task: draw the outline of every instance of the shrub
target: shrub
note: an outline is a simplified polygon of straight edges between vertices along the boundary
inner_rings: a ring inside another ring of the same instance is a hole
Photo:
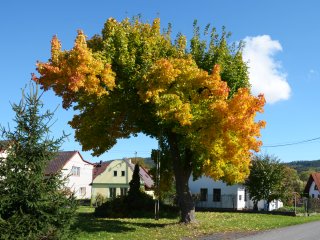
[[[99,206],[95,210],[95,216],[100,217],[122,218],[127,217],[145,217],[153,213],[154,209],[154,202],[152,197],[142,192],[141,192],[133,197],[130,195],[124,196],[120,196],[111,200],[105,202]]]
[[[101,206],[105,201],[106,203],[106,199],[102,194],[98,193],[95,198],[95,202],[93,203],[96,207]]]
[[[283,207],[273,210],[275,212],[294,212],[295,210],[295,208],[292,206],[287,206]],[[296,211],[298,213],[304,213],[306,211],[304,207],[296,207]]]
[[[135,197],[137,198],[132,198],[130,195],[126,196],[120,196],[114,199],[107,201],[100,206],[96,207],[94,213],[96,217],[121,218],[150,218],[154,217],[154,211],[155,203],[152,197],[143,192],[139,192],[141,193]],[[178,217],[178,208],[175,206],[171,206],[160,203],[160,217]]]

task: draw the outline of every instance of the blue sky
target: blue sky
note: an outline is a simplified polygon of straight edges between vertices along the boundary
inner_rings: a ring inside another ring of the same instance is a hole
[[[220,30],[223,25],[232,33],[232,41],[246,40],[247,45],[244,56],[249,63],[253,92],[264,92],[268,101],[263,114],[258,117],[267,121],[267,127],[261,132],[264,146],[292,143],[320,137],[320,96],[319,92],[320,86],[320,27],[320,2],[315,0],[309,1],[277,1],[233,0],[219,1],[213,0],[183,1],[127,0],[107,1],[99,0],[85,1],[81,0],[55,1],[0,1],[0,80],[1,84],[0,97],[0,125],[12,124],[13,114],[10,103],[18,102],[21,97],[21,89],[29,82],[31,73],[35,71],[36,60],[47,61],[50,56],[50,41],[53,35],[57,34],[64,49],[71,49],[77,29],[82,29],[88,37],[100,32],[106,19],[112,17],[120,21],[124,18],[140,14],[143,20],[151,22],[155,17],[160,17],[162,26],[166,27],[168,23],[172,23],[174,34],[182,32],[190,39],[192,32],[192,24],[195,18],[203,28],[208,22]],[[91,162],[134,156],[135,152],[140,156],[146,157],[150,155],[150,150],[157,147],[156,141],[143,136],[126,140],[119,140],[117,145],[108,152],[94,159],[89,152],[82,152],[83,157]],[[276,155],[284,162],[296,160],[311,160],[320,159],[320,139],[315,141],[282,147],[262,147],[261,152]],[[59,107],[56,112],[56,122],[52,129],[52,136],[61,136],[63,130],[71,135],[61,148],[64,150],[81,150],[81,146],[73,139],[73,131],[67,124],[74,114]],[[43,99],[46,108],[53,110],[61,103],[61,99],[57,97],[51,92],[46,92]]]

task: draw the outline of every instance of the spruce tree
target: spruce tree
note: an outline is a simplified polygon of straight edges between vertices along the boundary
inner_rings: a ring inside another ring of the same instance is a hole
[[[140,177],[139,173],[140,169],[138,162],[136,165],[135,163],[135,167],[133,172],[132,179],[129,183],[130,188],[128,193],[130,197],[131,196],[135,196],[139,195],[140,191]]]
[[[64,190],[64,181],[60,173],[55,174],[48,176],[44,175],[48,162],[53,159],[65,137],[54,139],[49,136],[51,121],[53,117],[53,113],[49,111],[42,112],[43,105],[37,86],[31,85],[29,94],[22,93],[22,99],[19,104],[13,104],[12,108],[15,113],[14,121],[16,126],[11,130],[1,127],[2,137],[7,143],[7,157],[0,160],[0,239],[65,239],[71,236],[70,227],[74,221],[76,206],[74,197]]]

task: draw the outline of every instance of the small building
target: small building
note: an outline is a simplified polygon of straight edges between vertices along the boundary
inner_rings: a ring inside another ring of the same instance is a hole
[[[103,162],[96,165],[93,171],[92,190],[92,200],[94,203],[98,194],[108,199],[118,196],[126,195],[129,189],[129,182],[131,181],[135,165],[131,163],[130,159],[123,159],[121,160],[114,160],[107,162]],[[148,173],[147,170],[140,166],[140,178],[141,188],[147,193],[153,196],[153,192],[152,188],[154,183],[151,177]]]
[[[312,198],[320,198],[320,194],[319,190],[320,188],[320,172],[316,172],[311,174],[310,175],[304,190],[304,193],[308,195]]]
[[[253,209],[253,201],[249,197],[249,193],[243,185],[239,184],[229,185],[222,181],[216,181],[206,176],[202,176],[202,177],[194,181],[192,176],[189,180],[189,188],[191,192],[195,199],[196,207],[201,208],[225,209],[242,210],[249,209]],[[283,203],[279,200],[274,200],[269,205],[269,211],[283,207]],[[258,202],[258,209],[262,210],[266,208],[267,203],[264,199]]]
[[[50,161],[45,171],[45,175],[55,174],[61,171],[62,173],[62,177],[66,178],[66,187],[72,191],[77,199],[91,199],[91,191],[92,173],[94,165],[92,163],[85,161],[81,155],[78,151],[62,151],[57,154],[55,158]]]
[[[8,141],[6,141],[2,140],[1,142],[0,140],[0,158],[5,158],[7,157],[7,153],[6,151],[8,143]]]

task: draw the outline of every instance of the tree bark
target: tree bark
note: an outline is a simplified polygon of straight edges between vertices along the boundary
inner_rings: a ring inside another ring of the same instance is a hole
[[[195,205],[190,191],[189,190],[188,182],[191,175],[192,169],[192,155],[191,151],[187,148],[184,149],[184,154],[181,154],[181,148],[179,150],[177,134],[171,133],[168,137],[168,142],[169,144],[173,162],[173,167],[176,183],[176,190],[178,203],[180,210],[180,221],[186,223],[191,223],[195,221]]]

